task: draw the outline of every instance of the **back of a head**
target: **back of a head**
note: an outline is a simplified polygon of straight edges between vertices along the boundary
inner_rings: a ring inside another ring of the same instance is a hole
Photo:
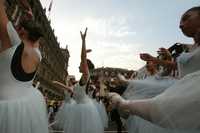
[[[185,13],[193,11],[195,11],[199,12],[200,15],[200,6],[195,6],[197,7],[193,7],[187,10]]]
[[[91,60],[89,59],[87,59],[87,63],[89,71],[91,71],[95,69],[95,67]]]
[[[41,37],[43,36],[42,30],[39,24],[37,23],[33,20],[24,20],[22,21],[21,21],[19,25],[25,29],[28,33],[28,37],[31,41],[35,42],[36,41]]]

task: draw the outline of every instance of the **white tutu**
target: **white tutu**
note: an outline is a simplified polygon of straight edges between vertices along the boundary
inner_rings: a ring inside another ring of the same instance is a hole
[[[168,76],[165,77],[161,77],[156,75],[157,76],[152,76],[147,78],[143,80],[133,80],[129,81],[129,82],[128,86],[126,90],[123,94],[123,97],[127,99],[137,99],[150,98],[155,96],[163,92],[167,88],[176,82],[176,81],[178,81],[173,78]]]
[[[170,131],[155,125],[152,123],[141,118],[137,116],[130,116],[127,121],[126,126],[127,124],[128,133],[171,133]]]
[[[68,124],[65,124],[64,128],[64,132],[67,133],[103,133],[104,131],[102,121],[96,107],[90,98],[86,95],[85,90],[86,89],[85,86],[80,86],[79,83],[75,85],[74,90],[74,98],[77,104],[74,106],[73,106],[69,120],[67,120]]]
[[[58,112],[57,113],[55,119],[56,123],[55,127],[56,125],[56,128],[60,129],[64,129],[65,124],[68,124],[68,120],[71,119],[71,115],[73,111],[73,106],[76,106],[76,104],[74,100],[73,99],[69,99],[71,100],[67,102],[64,102],[62,106],[60,107]]]
[[[152,114],[152,118],[154,121],[156,123],[163,126],[164,127],[170,128],[191,129],[199,129],[200,127],[200,97],[199,99],[200,93],[200,89],[199,85],[200,79],[200,71],[198,71],[191,74],[189,74],[175,84],[169,88],[163,93],[152,99],[152,105],[154,105],[155,109],[155,110]]]
[[[67,120],[68,124],[65,124],[64,131],[66,133],[103,133],[103,128],[101,119],[99,115],[99,113],[96,108],[92,101],[88,98],[88,101],[85,103],[81,103],[74,105],[69,119],[68,122]]]
[[[130,116],[127,121],[126,123],[127,127],[128,133],[199,133],[199,131],[195,130],[186,130],[174,129],[164,128],[152,123],[141,118],[137,116]]]
[[[33,90],[29,94],[21,97],[17,99],[9,100],[1,100],[0,103],[0,132],[3,133],[48,133],[48,123],[45,102],[41,93],[36,89],[32,87],[29,89]],[[28,89],[30,88],[25,88]]]
[[[92,99],[94,104],[95,104],[98,111],[100,115],[104,128],[107,128],[108,126],[108,117],[104,104],[102,102],[98,102],[94,99]]]
[[[151,76],[153,77],[149,77],[143,80],[135,80],[129,81],[128,89],[127,89],[123,95],[124,96],[128,99],[134,100],[135,99],[140,99],[151,98],[156,96],[161,93],[165,91],[166,87],[167,88],[176,82],[176,80],[170,77],[165,77]],[[137,116],[133,116],[131,115],[126,122],[127,129],[129,133],[171,133],[172,131],[163,128],[153,124]],[[175,131],[172,132],[175,133]]]

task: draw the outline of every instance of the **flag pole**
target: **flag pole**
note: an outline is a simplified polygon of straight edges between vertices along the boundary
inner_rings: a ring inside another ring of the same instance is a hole
[[[50,20],[51,9],[52,9],[53,0],[51,0],[48,10],[48,19]]]

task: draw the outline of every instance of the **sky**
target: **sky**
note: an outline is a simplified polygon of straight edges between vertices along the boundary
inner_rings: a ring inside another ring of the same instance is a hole
[[[81,41],[80,30],[84,31],[85,27],[88,27],[88,31],[86,39],[86,47],[93,50],[86,56],[94,62],[95,67],[112,67],[123,68],[131,70],[137,70],[142,67],[145,63],[144,61],[140,60],[139,55],[141,53],[149,53],[155,56],[158,48],[163,47],[167,48],[177,42],[192,43],[192,39],[185,37],[181,32],[179,28],[179,24],[181,16],[186,10],[194,6],[200,6],[200,0],[53,0],[50,16],[47,11],[47,15],[51,21],[51,25],[55,32],[61,47],[64,48],[67,46],[70,53],[69,66],[68,71],[70,75],[75,75],[78,79],[80,75],[78,68],[80,63]],[[40,0],[44,8],[49,8],[51,0]]]

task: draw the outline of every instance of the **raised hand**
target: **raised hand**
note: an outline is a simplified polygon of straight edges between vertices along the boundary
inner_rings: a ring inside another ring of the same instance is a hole
[[[172,60],[172,58],[171,54],[168,49],[162,47],[160,48],[159,49],[158,54],[164,56],[165,59],[168,60]]]
[[[141,59],[145,61],[155,61],[156,59],[156,58],[147,53],[141,53],[140,56]]]
[[[83,34],[81,30],[80,33],[82,40],[81,56],[81,67],[80,65],[81,69],[82,72],[81,72],[83,75],[84,80],[87,81],[89,72],[87,62],[87,56],[86,43],[85,39],[87,34],[87,29],[86,27],[84,34]]]
[[[168,52],[168,49],[162,47],[158,49],[160,50],[158,51],[164,52]]]
[[[169,53],[168,49],[162,47],[160,48],[159,48],[158,52],[157,50],[158,54],[161,54],[170,55],[170,51]]]
[[[88,30],[87,26],[83,35],[82,31],[80,31],[81,36],[82,40],[86,41],[85,40],[87,33],[87,28]]]
[[[108,93],[108,98],[109,98],[113,108],[116,108],[122,105],[126,100],[123,99],[119,94],[115,93]]]

